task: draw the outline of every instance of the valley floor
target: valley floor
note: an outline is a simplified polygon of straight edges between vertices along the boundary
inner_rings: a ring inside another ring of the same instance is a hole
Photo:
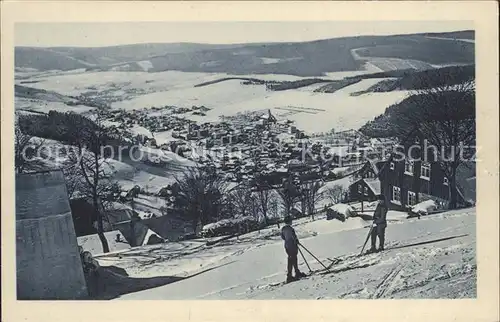
[[[401,216],[392,216],[386,232],[386,252],[357,257],[368,231],[367,223],[358,218],[351,218],[343,223],[336,220],[302,220],[294,224],[302,243],[326,265],[335,262],[326,274],[316,274],[290,284],[276,285],[285,280],[286,257],[277,227],[255,232],[211,246],[205,246],[205,241],[190,241],[152,246],[129,250],[121,253],[96,256],[102,266],[109,266],[122,272],[114,274],[115,278],[126,271],[127,276],[119,292],[106,298],[139,300],[190,299],[299,299],[382,298],[476,298],[476,210],[473,208],[427,216],[420,219],[406,219]],[[307,260],[313,271],[321,269],[321,265],[304,251]],[[309,271],[303,261],[299,258],[300,269],[305,272]],[[142,281],[148,281],[143,285],[136,285]],[[129,284],[134,287],[126,289]]]

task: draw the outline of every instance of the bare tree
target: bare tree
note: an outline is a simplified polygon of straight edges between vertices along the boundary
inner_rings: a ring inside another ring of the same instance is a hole
[[[318,203],[324,199],[324,194],[320,193],[321,186],[322,186],[320,181],[309,181],[311,182],[306,182],[301,185],[301,190],[303,198],[306,213],[314,219],[314,214],[317,203]]]
[[[269,189],[265,189],[261,188],[263,189],[258,189],[256,196],[264,221],[264,225],[266,225],[266,227],[268,223],[269,209],[271,204],[271,200],[273,197],[273,190]]]
[[[65,178],[66,186],[69,199],[71,199],[78,193],[83,189],[84,184],[83,178],[81,174],[81,167],[76,158],[77,152],[72,152],[67,155],[69,156],[68,161],[69,161],[62,170]]]
[[[280,228],[279,221],[280,216],[279,209],[279,200],[277,196],[275,195],[271,195],[271,197],[269,201],[269,207],[268,211],[269,217],[276,218],[277,218],[277,227]]]
[[[284,183],[283,187],[277,189],[277,192],[280,197],[282,205],[285,210],[285,216],[289,216],[293,207],[297,200],[299,200],[300,194],[298,187],[294,184],[288,181]]]
[[[67,142],[76,148],[70,150],[69,158],[74,167],[70,170],[69,175],[70,186],[75,185],[81,194],[91,200],[94,212],[93,216],[93,221],[97,223],[97,233],[101,241],[104,253],[109,252],[109,245],[104,235],[104,218],[106,210],[107,202],[113,199],[115,194],[120,190],[117,183],[112,180],[109,172],[106,171],[105,149],[103,149],[108,143],[110,139],[110,132],[103,126],[104,116],[98,112],[92,119],[73,113],[68,113],[64,115],[64,121],[68,127],[66,138]]]
[[[29,161],[37,149],[42,146],[44,142],[43,140],[36,142],[32,136],[22,131],[16,118],[15,127],[15,136],[14,140],[15,144],[15,172],[20,173],[24,172],[30,164]]]
[[[345,192],[342,186],[340,185],[335,185],[333,186],[328,188],[325,192],[327,197],[331,203],[336,204],[341,202]]]
[[[402,136],[406,135],[409,129],[418,129],[426,139],[429,145],[434,146],[436,149],[432,155],[439,164],[449,181],[450,191],[450,200],[449,207],[452,209],[457,207],[457,189],[456,178],[457,168],[465,162],[470,161],[475,152],[476,131],[475,110],[475,80],[469,80],[457,85],[443,85],[414,91],[410,97],[410,104],[393,115],[391,119],[392,124]]]
[[[285,216],[289,216],[296,200],[296,197],[292,195],[291,194],[289,190],[285,188],[282,188],[277,190],[279,196],[280,196],[282,205],[285,210]]]
[[[227,202],[232,202],[238,215],[245,216],[249,215],[252,209],[251,206],[253,199],[251,188],[245,185],[243,185],[235,189],[229,194],[229,201]]]
[[[260,208],[264,221],[264,225],[268,225],[269,211],[271,201],[274,197],[274,191],[271,187],[267,182],[263,180],[261,176],[257,175],[255,184],[256,192],[255,196],[258,201]]]
[[[260,221],[261,215],[262,213],[259,201],[256,193],[252,193],[250,199],[249,214],[256,219]]]
[[[224,206],[224,195],[227,188],[227,184],[221,175],[218,174],[215,169],[204,167],[192,167],[187,170],[182,177],[176,179],[179,186],[179,194],[176,199],[176,207],[185,215],[187,219],[192,221],[193,227],[197,227],[200,223],[203,225],[208,223],[212,220],[217,218],[218,214]]]

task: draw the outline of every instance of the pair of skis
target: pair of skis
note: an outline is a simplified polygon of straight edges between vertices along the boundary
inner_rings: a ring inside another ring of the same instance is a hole
[[[314,254],[309,251],[306,247],[299,243],[298,245],[300,246],[298,249],[301,255],[309,270],[309,274],[310,273],[314,272],[311,269],[300,248],[301,247],[311,255],[316,261],[321,264],[326,271],[330,269],[324,265]],[[359,256],[363,255],[363,252],[369,239],[371,235],[375,225],[372,222],[372,225],[371,225],[364,243],[360,253]]]
[[[308,268],[309,272],[308,276],[318,272],[321,272],[323,270],[313,271],[312,270],[300,248],[301,247],[319,263],[324,269],[324,271],[329,272],[329,270],[334,264],[338,263],[338,261],[327,258],[332,262],[328,265],[328,267],[323,264],[313,253],[309,251],[306,247],[299,243],[299,249],[298,247],[299,252],[305,263]],[[355,257],[363,256],[362,255],[367,243],[369,239],[374,228],[374,224],[372,224],[370,228],[367,236],[364,243],[360,254]],[[296,281],[300,279],[301,278],[294,278],[291,282]]]
[[[325,270],[328,270],[328,268],[313,254],[309,251],[306,247],[299,243],[298,245],[300,246],[298,249],[302,257],[308,268],[310,273],[312,273],[312,271],[300,248],[300,247],[304,248],[304,250],[308,252],[311,256],[323,266]]]
[[[321,266],[323,266],[324,270],[329,271],[330,267],[334,264],[333,263],[328,266],[328,267],[323,264],[313,253],[309,251],[306,247],[299,243],[299,247],[298,249],[300,254],[307,266],[309,270],[309,272],[305,277],[308,277],[309,276],[315,273],[323,271],[321,268],[321,270],[313,271],[307,261],[305,257],[300,248],[301,247],[319,263],[320,263]],[[301,278],[295,278],[290,282],[296,281],[304,277],[299,277]]]
[[[304,246],[300,243],[297,244],[300,246],[298,249],[301,255],[309,270],[309,272],[313,272],[312,271],[300,248],[301,246],[306,251],[317,261],[323,266],[325,270],[328,270],[328,268],[313,254]],[[359,256],[363,255],[363,252],[370,237],[375,226],[373,222],[372,225],[371,225],[364,243],[360,253]]]
[[[337,263],[336,261],[329,259],[331,262],[329,266],[328,267],[323,264],[317,257],[304,246],[300,243],[298,243],[298,250],[305,263],[309,270],[309,274],[306,276],[309,276],[314,273],[319,272],[317,271],[312,271],[312,270],[305,257],[301,250],[301,247],[319,263],[323,267],[326,272],[329,272],[330,267]],[[374,228],[374,224],[372,224],[370,228],[367,236],[362,248],[361,253],[356,257],[362,256],[367,243],[369,239]],[[294,278],[291,282],[299,280],[301,278]],[[321,271],[323,270],[318,270]]]

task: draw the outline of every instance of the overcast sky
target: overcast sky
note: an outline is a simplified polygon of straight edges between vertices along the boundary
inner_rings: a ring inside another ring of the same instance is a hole
[[[355,22],[348,22],[135,22],[113,23],[17,23],[15,29],[15,40],[16,46],[38,46],[42,47],[57,46],[74,46],[93,47],[140,43],[164,43],[189,42],[219,44],[257,42],[278,42],[305,41],[357,35],[383,35],[428,32],[437,32],[473,29],[472,22],[463,21],[415,22],[408,21],[394,22],[385,21],[371,22],[365,21]]]

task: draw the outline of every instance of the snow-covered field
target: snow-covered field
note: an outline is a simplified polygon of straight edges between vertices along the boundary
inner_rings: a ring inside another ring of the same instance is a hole
[[[319,132],[328,131],[332,128],[339,130],[358,128],[376,116],[384,112],[387,107],[407,97],[407,92],[372,93],[354,97],[349,95],[354,92],[365,90],[381,79],[365,80],[333,93],[314,93],[313,90],[323,85],[317,84],[293,90],[279,91],[267,91],[264,85],[242,85],[240,80],[229,80],[195,88],[195,85],[227,77],[248,77],[269,80],[296,80],[305,78],[289,75],[232,75],[217,73],[193,73],[170,71],[157,73],[137,72],[110,72],[90,72],[54,74],[33,78],[36,82],[25,84],[28,86],[53,91],[65,95],[77,96],[83,94],[95,96],[97,92],[104,93],[100,96],[110,100],[112,108],[131,110],[157,106],[173,105],[180,107],[205,106],[212,109],[205,116],[187,115],[185,116],[197,121],[217,121],[221,115],[233,115],[240,112],[271,109],[276,115],[293,120],[299,128],[309,132]],[[59,110],[64,107],[38,102],[19,102],[28,107],[42,111],[53,107]],[[329,73],[322,78],[335,80],[368,72],[368,71]],[[67,109],[78,109],[68,106]]]
[[[15,105],[16,109],[21,109],[39,112],[46,112],[50,110],[54,110],[60,112],[65,112],[72,111],[76,113],[82,113],[90,111],[94,109],[94,108],[87,106],[81,105],[73,106],[69,106],[64,103],[60,102],[50,102],[42,100],[36,99],[29,99],[25,98],[15,97]]]
[[[356,60],[365,62],[365,68],[372,70],[377,69],[380,71],[388,71],[402,69],[413,69],[420,70],[433,68],[431,64],[421,61],[416,60],[395,58],[383,57],[378,57],[360,56],[358,51],[366,49],[370,49],[367,47],[365,48],[361,48],[351,49],[351,53],[354,59]]]
[[[286,285],[277,285],[285,279],[286,257],[277,227],[255,232],[211,246],[206,246],[202,240],[173,243],[138,248],[119,253],[96,256],[102,266],[112,265],[125,270],[131,280],[171,278],[141,291],[122,295],[118,299],[145,300],[184,299],[323,299],[358,298],[476,298],[476,209],[472,208],[413,219],[395,216],[389,223],[386,233],[386,252],[357,257],[366,236],[369,223],[357,218],[350,218],[345,223],[335,220],[326,220],[322,217],[318,220],[302,219],[294,224],[301,242],[326,265],[334,261],[329,271],[324,274],[317,273],[305,279]],[[313,271],[321,269],[321,265],[304,251],[307,260]],[[302,271],[309,271],[300,257],[299,264]]]

